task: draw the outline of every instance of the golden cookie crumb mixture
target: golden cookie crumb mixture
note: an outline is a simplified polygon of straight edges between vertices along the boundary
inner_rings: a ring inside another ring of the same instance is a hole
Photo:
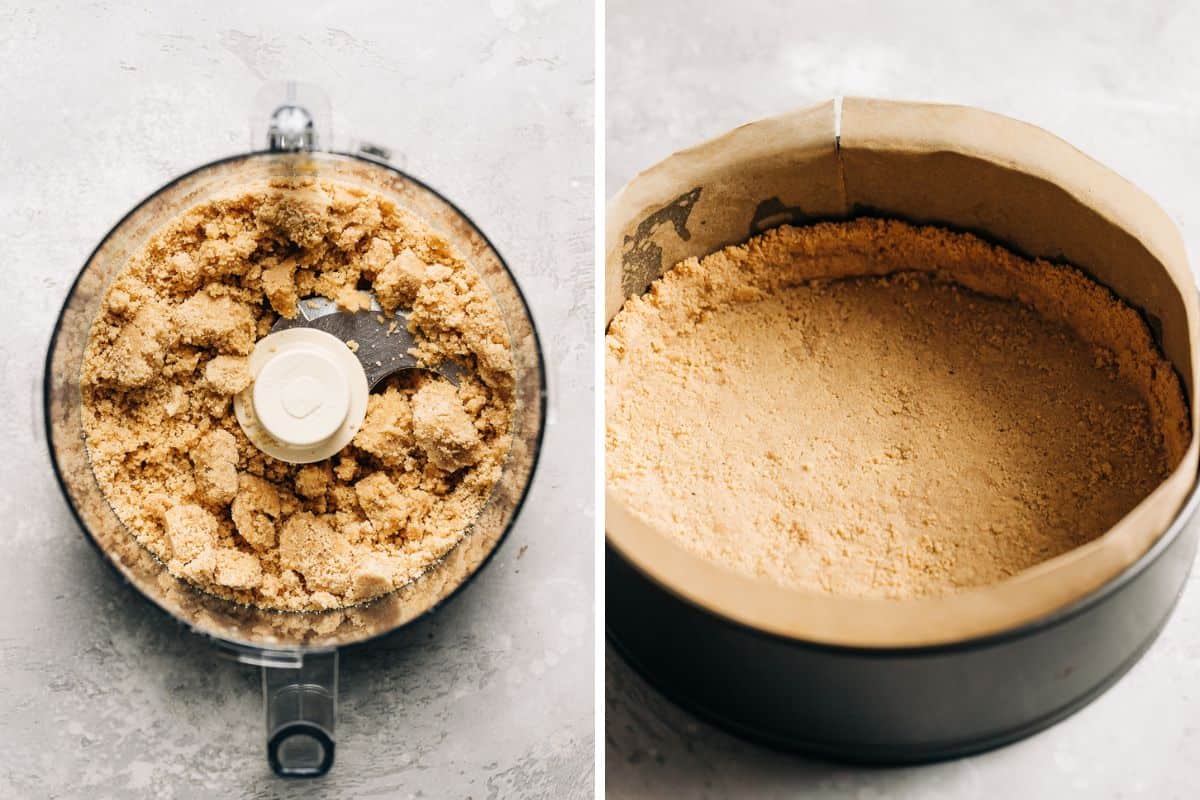
[[[500,475],[508,452],[514,401],[514,374],[508,335],[498,307],[478,275],[419,219],[380,194],[337,183],[296,178],[266,183],[197,205],[150,239],[111,283],[90,334],[81,377],[86,444],[94,473],[111,506],[133,535],[174,573],[208,592],[261,607],[289,610],[327,609],[366,601],[408,583],[451,549],[473,523]],[[327,461],[302,466],[280,462],[259,451],[242,433],[232,409],[232,397],[252,383],[246,357],[279,317],[295,317],[302,299],[320,295],[351,311],[369,307],[372,290],[387,313],[407,307],[416,358],[427,367],[449,359],[465,367],[458,387],[426,371],[394,374],[370,396],[366,419],[350,446]]]
[[[1180,461],[1190,438],[1181,385],[1136,312],[1075,268],[1024,259],[970,235],[890,221],[863,219],[845,223],[778,228],[738,246],[677,265],[615,315],[607,336],[607,482],[630,510],[693,552],[746,574],[788,586],[852,596],[902,597],[943,594],[1000,580],[1098,537],[1149,494]]]

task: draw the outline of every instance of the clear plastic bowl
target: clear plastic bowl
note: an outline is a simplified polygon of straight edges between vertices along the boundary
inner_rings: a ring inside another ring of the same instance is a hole
[[[497,251],[469,218],[431,188],[384,163],[352,155],[321,152],[259,152],[214,162],[174,179],[134,208],[103,238],[78,275],[63,306],[48,352],[44,381],[45,422],[50,453],[61,488],[83,530],[105,558],[138,592],[180,623],[205,636],[243,662],[262,665],[267,718],[268,756],[275,771],[284,775],[320,775],[332,765],[338,647],[365,642],[392,633],[446,601],[486,564],[516,519],[534,473],[546,419],[546,380],[541,348],[531,315],[517,283]],[[375,190],[426,219],[481,276],[497,301],[510,335],[516,372],[516,406],[511,449],[502,475],[479,517],[457,546],[419,578],[392,593],[362,605],[316,613],[287,613],[240,605],[203,592],[170,574],[162,563],[141,546],[113,513],[92,472],[83,439],[79,377],[84,347],[108,285],[146,240],[185,210],[218,194],[273,177],[309,175]]]

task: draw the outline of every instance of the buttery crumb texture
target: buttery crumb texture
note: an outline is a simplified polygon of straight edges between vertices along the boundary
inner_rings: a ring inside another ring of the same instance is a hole
[[[174,573],[204,590],[243,603],[284,610],[318,610],[354,604],[385,594],[411,581],[449,551],[472,525],[500,475],[509,447],[514,398],[514,372],[508,335],[498,307],[481,280],[422,220],[377,193],[326,181],[298,178],[254,185],[194,207],[149,240],[112,282],[91,330],[81,376],[86,444],[94,473],[113,510],[135,537]],[[303,466],[280,462],[261,452],[244,436],[232,412],[232,397],[252,383],[246,358],[279,317],[296,317],[301,299],[321,295],[350,310],[369,308],[372,290],[387,313],[408,307],[417,360],[428,367],[450,359],[465,367],[458,387],[424,370],[398,373],[371,396],[364,424],[351,444],[331,460]]]
[[[678,264],[615,315],[607,336],[607,482],[614,493],[636,514],[693,552],[741,572],[783,585],[843,595],[897,598],[937,595],[996,582],[1085,543],[1104,533],[1163,481],[1182,457],[1191,435],[1178,376],[1160,354],[1139,314],[1073,267],[1027,260],[967,234],[885,220],[862,220],[775,229],[746,243]]]

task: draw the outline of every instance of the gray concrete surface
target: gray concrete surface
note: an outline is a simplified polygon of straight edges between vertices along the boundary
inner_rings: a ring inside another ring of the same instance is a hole
[[[762,116],[844,94],[965,103],[1016,116],[1055,132],[1147,190],[1180,225],[1194,260],[1200,250],[1200,52],[1194,44],[1200,28],[1200,4],[1193,2],[960,2],[888,3],[852,0],[835,3],[698,0],[609,0],[607,7],[607,193],[610,197],[630,176],[676,150]],[[980,756],[922,768],[877,770],[840,767],[774,753],[723,734],[669,704],[609,652],[606,696],[606,778],[609,797],[768,798],[817,797],[895,798],[1186,798],[1200,795],[1200,576],[1195,572],[1174,616],[1149,654],[1113,689],[1074,717],[1029,740]]]
[[[491,3],[0,3],[0,261],[8,304],[0,352],[0,432],[7,451],[0,463],[0,587],[0,797],[276,797],[577,798],[590,796],[593,776],[592,407],[592,9],[585,3],[497,0]],[[272,777],[265,762],[257,670],[224,661],[139,602],[101,563],[72,521],[52,477],[33,397],[50,331],[68,286],[92,247],[125,211],[172,176],[213,158],[249,149],[249,103],[261,81],[289,77],[317,82],[332,95],[337,133],[392,145],[409,171],[430,181],[469,212],[505,254],[529,296],[556,371],[558,426],[550,431],[536,483],[519,524],[487,572],[445,610],[383,645],[343,655],[338,762],[330,776],[314,784],[284,783]]]

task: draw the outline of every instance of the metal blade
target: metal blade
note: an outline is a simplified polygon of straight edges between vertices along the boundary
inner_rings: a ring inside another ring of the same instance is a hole
[[[370,310],[352,311],[339,310],[335,302],[322,297],[316,297],[303,300],[299,303],[299,314],[293,319],[281,318],[272,326],[272,332],[300,327],[315,328],[328,333],[347,343],[354,342],[358,346],[353,352],[364,368],[369,387],[373,388],[386,377],[399,371],[409,369],[425,369],[407,352],[416,344],[408,328],[408,312],[399,311],[391,315],[386,314],[372,295]],[[448,361],[431,370],[457,385],[463,371],[457,364]]]

